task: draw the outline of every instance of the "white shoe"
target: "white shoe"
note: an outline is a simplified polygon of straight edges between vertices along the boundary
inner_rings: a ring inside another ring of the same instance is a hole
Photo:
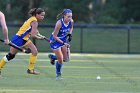
[[[60,76],[55,78],[57,79],[55,80],[60,80],[64,79]]]

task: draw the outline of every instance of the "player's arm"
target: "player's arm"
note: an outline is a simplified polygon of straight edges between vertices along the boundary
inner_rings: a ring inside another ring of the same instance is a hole
[[[9,42],[8,33],[8,29],[6,23],[4,14],[1,12],[0,13],[0,22],[2,27],[5,40],[5,43],[8,44]]]
[[[72,24],[70,29],[69,34],[72,34],[73,30],[74,22],[72,18],[71,20]]]
[[[54,29],[53,34],[54,39],[59,42],[63,44],[64,42],[57,37],[59,31],[61,27],[61,23],[60,20],[58,21],[57,22]]]
[[[39,39],[41,40],[45,38],[44,36],[39,36],[38,33],[39,35],[38,26],[38,22],[36,21],[32,21],[31,24],[32,28],[31,35],[32,38]]]
[[[74,23],[73,19],[71,19],[72,24],[69,32],[67,35],[67,38],[69,42],[72,40],[72,35]]]

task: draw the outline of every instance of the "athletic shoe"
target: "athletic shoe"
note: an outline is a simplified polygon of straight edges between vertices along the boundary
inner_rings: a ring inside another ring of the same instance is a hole
[[[35,69],[31,70],[28,69],[27,72],[29,74],[39,75],[40,73],[34,70]]]
[[[53,65],[55,65],[55,59],[52,58],[52,56],[54,55],[50,54],[48,56],[50,60],[50,63]]]
[[[62,80],[63,79],[60,73],[59,76],[57,73],[56,80]]]

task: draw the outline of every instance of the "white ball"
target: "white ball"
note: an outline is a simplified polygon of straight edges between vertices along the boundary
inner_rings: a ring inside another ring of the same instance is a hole
[[[102,78],[99,76],[97,76],[96,79],[99,80]]]

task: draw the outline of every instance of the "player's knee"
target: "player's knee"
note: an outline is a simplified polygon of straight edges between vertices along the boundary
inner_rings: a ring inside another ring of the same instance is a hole
[[[57,59],[59,63],[62,63],[63,61],[63,57],[59,56],[58,55]]]
[[[7,63],[8,62],[14,58],[15,56],[15,54],[8,53],[5,57],[4,55],[4,59]]]
[[[59,56],[58,55],[57,60],[63,60],[63,57]]]
[[[32,50],[32,55],[37,56],[38,52],[37,50],[33,51]]]

